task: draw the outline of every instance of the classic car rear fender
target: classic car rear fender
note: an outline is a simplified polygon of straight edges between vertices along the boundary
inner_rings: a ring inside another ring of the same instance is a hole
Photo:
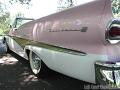
[[[29,54],[31,50],[33,52],[37,55],[43,60],[43,57],[39,55],[41,54],[38,54],[38,52],[36,52],[36,48],[38,48],[36,46],[28,45],[26,46],[25,46],[24,50],[27,55],[28,61],[29,59]]]

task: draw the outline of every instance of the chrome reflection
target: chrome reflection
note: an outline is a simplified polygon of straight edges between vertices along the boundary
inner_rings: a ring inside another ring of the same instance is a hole
[[[116,71],[114,71],[116,80],[116,85],[120,87],[120,70]]]
[[[117,26],[115,27],[120,27],[120,19],[118,18],[113,18],[115,19],[111,19],[108,24],[106,28],[105,38],[107,42],[109,42],[111,44],[116,44],[120,42],[120,38],[116,37],[118,38],[113,38],[109,35],[108,31],[109,32],[112,27]]]
[[[103,76],[107,78],[109,80],[114,83],[112,72],[113,71],[101,70]]]
[[[117,87],[120,88],[120,65],[119,65],[116,63],[112,63],[100,62],[96,62],[95,65],[95,72],[96,80],[96,84],[109,86],[113,87]]]

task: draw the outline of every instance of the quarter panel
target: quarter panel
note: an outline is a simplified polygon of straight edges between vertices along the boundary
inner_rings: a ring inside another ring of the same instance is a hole
[[[59,46],[67,48],[81,51],[81,50],[88,53],[97,54],[106,54],[105,50],[103,49],[104,47],[104,41],[105,37],[104,32],[106,30],[101,29],[101,23],[100,21],[102,17],[103,13],[103,12],[105,5],[106,0],[95,0],[95,1],[70,9],[60,12],[38,20],[35,22],[39,23],[40,27],[38,27],[36,37],[37,37],[37,41],[39,41],[57,46]],[[81,30],[85,27],[87,28],[86,32],[81,32]]]
[[[37,54],[49,68],[63,74],[67,75],[71,77],[73,77],[80,80],[86,81],[91,83],[95,83],[95,76],[94,63],[97,61],[106,61],[108,60],[106,55],[102,55],[90,54],[85,55],[87,56],[74,55],[65,53],[52,50],[47,49],[34,46],[27,46],[24,48],[31,50]]]

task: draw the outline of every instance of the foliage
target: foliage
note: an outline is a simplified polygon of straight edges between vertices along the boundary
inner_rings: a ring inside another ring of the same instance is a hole
[[[58,12],[59,11],[72,7],[75,6],[76,2],[76,0],[58,0],[58,5],[60,5],[56,8],[58,8]]]
[[[2,34],[9,29],[10,16],[11,15],[7,12],[5,13],[4,14],[0,16],[0,34]]]
[[[31,0],[10,0],[8,1],[12,4],[18,2],[21,4],[29,4]]]
[[[10,15],[9,10],[8,12],[5,4],[6,3],[1,3],[0,1],[0,34],[2,34],[6,31],[9,30],[10,20]],[[23,5],[29,5],[29,4],[31,0],[9,0],[9,3],[12,5],[17,2]],[[18,16],[22,15],[20,14],[16,15]]]
[[[116,17],[120,17],[120,0],[112,0],[112,8],[113,12]]]

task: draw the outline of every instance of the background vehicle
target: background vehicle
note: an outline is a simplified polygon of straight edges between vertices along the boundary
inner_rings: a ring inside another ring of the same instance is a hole
[[[7,49],[6,45],[6,42],[4,42],[4,36],[1,35],[0,38],[0,54],[6,54]]]

